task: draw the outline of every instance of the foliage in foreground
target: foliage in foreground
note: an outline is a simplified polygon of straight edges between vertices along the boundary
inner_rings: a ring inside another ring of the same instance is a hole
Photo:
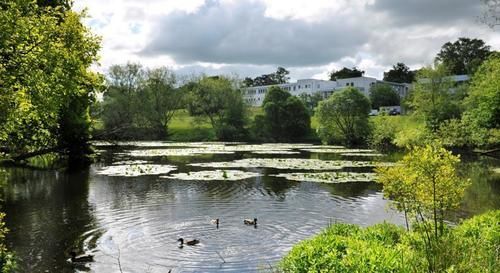
[[[14,255],[7,248],[4,243],[5,237],[9,230],[7,228],[4,221],[5,213],[0,212],[0,273],[7,273],[16,272],[17,264]],[[6,173],[0,169],[0,189],[2,189],[6,182]]]
[[[281,261],[279,267],[282,272],[292,272],[296,273],[307,272],[429,272],[424,258],[426,254],[422,246],[425,239],[423,234],[415,231],[408,232],[396,225],[385,223],[376,225],[366,228],[361,228],[355,225],[341,223],[332,225],[318,235],[295,246]],[[495,210],[465,221],[455,228],[447,228],[447,232],[443,239],[437,242],[436,247],[440,249],[439,255],[440,267],[435,272],[498,272],[500,268],[500,260],[498,247],[500,243],[500,210]]]
[[[447,266],[445,261],[444,266],[441,257],[444,253],[441,244],[447,237],[447,228],[445,224],[446,217],[450,212],[458,207],[470,182],[458,176],[457,165],[460,161],[460,157],[443,148],[437,141],[422,147],[413,147],[407,155],[394,166],[377,168],[377,181],[383,184],[384,196],[393,200],[394,207],[398,210],[404,212],[407,229],[409,229],[409,219],[414,219],[413,230],[425,239],[417,246],[421,246],[429,272],[438,272]]]
[[[2,1],[4,7],[0,9],[0,84],[2,88],[0,95],[0,146],[9,152],[10,156],[14,158],[50,148],[69,155],[70,159],[83,159],[83,154],[88,151],[89,125],[90,127],[89,106],[93,99],[95,90],[101,87],[101,78],[97,74],[90,71],[90,66],[97,61],[100,39],[92,34],[81,22],[84,15],[60,8],[46,7],[27,0],[17,0],[15,1]]]

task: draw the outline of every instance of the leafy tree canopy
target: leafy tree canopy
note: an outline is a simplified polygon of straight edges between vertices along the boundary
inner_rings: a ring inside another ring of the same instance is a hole
[[[409,70],[411,69],[403,63],[398,63],[395,65],[393,65],[393,68],[386,72],[384,72],[384,76],[383,80],[386,81],[401,83],[412,83],[414,80],[416,75],[416,71]]]
[[[246,109],[241,91],[235,87],[235,85],[230,79],[223,77],[204,77],[196,82],[188,84],[190,91],[188,109],[192,115],[207,117],[216,133],[218,140],[240,140],[245,138],[247,134],[245,127],[246,121],[245,115]]]
[[[263,102],[263,106],[265,113],[263,118],[256,118],[256,121],[260,121],[264,123],[258,125],[263,127],[265,136],[275,141],[284,141],[297,140],[307,135],[310,130],[310,116],[307,109],[300,99],[292,95],[288,92],[278,87],[274,86],[269,89]]]
[[[255,86],[262,86],[280,84],[286,83],[288,82],[290,78],[288,77],[289,73],[289,71],[282,67],[278,67],[276,72],[269,74],[264,74],[253,79],[248,77],[244,78],[243,84],[248,87]]]
[[[473,74],[482,63],[491,53],[490,46],[486,45],[484,41],[480,39],[473,39],[462,37],[454,42],[448,42],[443,45],[440,51],[437,55],[436,60],[437,61],[445,65],[449,72],[454,75]]]
[[[320,126],[320,136],[324,142],[332,142],[341,141],[348,145],[354,145],[364,143],[368,134],[368,115],[371,109],[370,102],[367,97],[360,92],[357,88],[351,87],[347,87],[340,91],[335,92],[326,100],[320,102],[316,112],[316,116]]]
[[[99,75],[90,71],[90,65],[97,61],[97,55],[100,45],[100,39],[91,33],[81,22],[83,15],[64,9],[41,9],[35,2],[26,0],[18,0],[5,3],[0,10],[0,85],[2,89],[0,96],[0,146],[4,146],[14,158],[45,149],[60,147],[56,150],[75,158],[87,150],[88,144],[90,119],[88,109],[93,99],[94,91],[101,88],[102,80]]]
[[[374,84],[370,89],[370,98],[371,104],[373,109],[378,109],[382,106],[395,106],[400,105],[400,98],[396,91],[388,84]]]
[[[330,79],[331,81],[335,81],[339,79],[352,78],[357,77],[361,77],[366,72],[364,71],[359,70],[355,67],[354,67],[351,69],[345,67],[340,70],[336,71],[335,70],[330,73]]]
[[[465,114],[469,115],[473,122],[484,128],[500,128],[500,54],[493,54],[489,59],[482,64],[472,78],[468,96],[465,101],[467,109]]]
[[[443,121],[460,117],[460,110],[461,98],[459,93],[454,93],[453,90],[455,87],[446,68],[443,64],[439,64],[434,67],[427,67],[420,70],[411,95],[409,106],[414,110],[414,114],[422,117],[425,121],[428,128],[435,132]]]

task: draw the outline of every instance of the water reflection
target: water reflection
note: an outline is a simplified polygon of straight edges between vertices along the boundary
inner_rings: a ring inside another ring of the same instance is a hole
[[[94,228],[94,221],[92,215],[92,210],[87,201],[89,171],[83,171],[70,174],[54,171],[40,171],[15,168],[9,170],[10,181],[4,189],[4,209],[7,214],[6,222],[11,231],[7,238],[7,242],[21,260],[21,272],[42,272],[48,269],[52,272],[74,272],[73,268],[66,262],[68,252],[75,248],[81,250],[84,246],[85,238],[81,235]]]
[[[154,176],[128,177],[109,177],[97,174],[96,170],[119,160],[132,159],[120,154],[121,149],[103,151],[103,159],[88,170],[70,174],[54,171],[42,171],[22,169],[9,169],[11,180],[4,192],[4,208],[7,214],[7,224],[12,230],[7,241],[21,259],[22,272],[76,272],[85,268],[75,269],[66,263],[64,254],[74,248],[92,250],[96,261],[90,265],[90,272],[119,272],[119,263],[124,272],[183,272],[252,272],[269,269],[269,264],[275,263],[296,243],[315,234],[332,222],[342,221],[366,226],[383,221],[403,224],[402,216],[388,208],[388,201],[383,199],[380,185],[373,183],[328,184],[304,182],[291,182],[281,178],[267,176],[287,170],[248,168],[242,170],[260,173],[264,176],[238,181],[183,181],[164,179]],[[467,191],[461,215],[463,217],[500,207],[500,177],[491,173],[487,168],[500,165],[497,161],[463,163],[462,172],[473,180],[473,186]],[[288,157],[317,158],[333,160],[342,159],[339,155],[302,153],[298,155],[257,155],[239,152],[232,155],[220,155],[180,158],[173,160],[164,157],[142,158],[153,162],[176,165],[179,172],[198,171],[205,168],[187,166],[192,162],[227,161],[251,157]],[[179,249],[177,241],[179,237],[202,240],[200,245]],[[258,218],[258,228],[243,225],[243,218]],[[216,218],[220,219],[219,229],[209,221]],[[366,172],[371,169],[354,168],[350,171]]]

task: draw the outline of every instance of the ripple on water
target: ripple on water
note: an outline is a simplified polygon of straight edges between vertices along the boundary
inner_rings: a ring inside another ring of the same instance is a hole
[[[334,221],[367,222],[372,218],[374,210],[384,210],[385,202],[380,194],[374,196],[368,185],[359,186],[355,194],[335,195],[336,189],[316,183],[300,182],[289,182],[284,179],[267,175],[270,170],[265,168],[256,171],[262,176],[235,181],[196,181],[171,179],[163,179],[157,177],[116,179],[97,175],[93,177],[90,187],[89,199],[94,207],[99,229],[87,235],[86,244],[95,244],[96,262],[92,266],[95,272],[117,271],[117,259],[119,255],[123,271],[144,272],[150,268],[152,272],[167,272],[170,268],[175,272],[254,272],[259,269],[268,269],[270,264],[274,265],[294,244],[315,234]],[[181,237],[185,239],[200,239],[200,245],[180,248],[177,239]],[[243,218],[258,218],[257,227],[244,225]],[[219,229],[209,221],[215,218],[221,219]],[[183,172],[193,170],[186,164],[179,167]],[[244,166],[244,171],[254,171],[256,166]]]

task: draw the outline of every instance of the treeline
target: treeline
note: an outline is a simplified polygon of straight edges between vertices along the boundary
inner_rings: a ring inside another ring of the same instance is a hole
[[[422,145],[438,138],[447,147],[471,149],[477,147],[496,149],[500,143],[500,129],[499,125],[500,111],[500,54],[492,51],[483,41],[475,39],[460,38],[456,41],[444,44],[435,59],[435,64],[415,71],[410,70],[402,64],[395,65],[391,71],[385,73],[385,78],[392,77],[391,81],[404,82],[415,77],[412,90],[402,102],[390,85],[376,84],[371,87],[369,99],[362,95],[359,91],[352,87],[336,92],[327,100],[320,102],[316,114],[319,123],[318,134],[325,143],[343,143],[349,145],[369,145],[380,150],[402,149],[416,145]],[[376,109],[383,106],[401,105],[409,114],[404,117],[395,118],[382,116],[369,119],[370,109]],[[453,75],[469,74],[472,78],[468,81],[460,83],[454,82]]]
[[[129,64],[111,67],[106,77],[107,87],[102,100],[95,108],[94,119],[102,121],[102,125],[94,135],[101,138],[122,139],[154,139],[165,140],[171,137],[170,124],[174,116],[184,110],[198,123],[208,123],[214,134],[206,140],[271,141],[295,141],[320,140],[325,143],[336,143],[350,146],[369,145],[382,150],[402,148],[437,138],[442,140],[449,146],[464,148],[495,146],[498,142],[498,109],[497,70],[498,55],[480,40],[460,37],[457,41],[444,44],[435,59],[435,65],[411,71],[403,62],[397,64],[383,75],[385,80],[400,83],[413,82],[413,90],[403,101],[393,88],[386,84],[373,84],[368,98],[354,87],[347,87],[324,100],[321,95],[303,95],[296,97],[276,86],[268,88],[261,110],[250,109],[244,102],[245,87],[255,85],[274,85],[288,81],[288,71],[280,66],[275,73],[242,80],[220,76],[202,76],[180,81],[173,71],[166,68],[146,69],[137,64]],[[370,109],[400,105],[410,114],[402,121],[415,123],[404,128],[388,117],[369,118]],[[331,73],[331,79],[361,76],[364,72],[357,69],[345,68]],[[469,83],[456,84],[451,77],[457,74],[471,74],[472,78]],[[312,115],[317,120],[318,128],[312,133],[310,124]]]
[[[308,110],[300,99],[277,87],[271,88],[264,102],[264,113],[251,120],[248,106],[243,99],[243,86],[240,80],[221,76],[201,76],[180,82],[172,70],[165,68],[147,69],[138,64],[118,65],[111,67],[107,76],[107,88],[104,93],[102,101],[96,102],[93,113],[94,119],[102,121],[102,126],[95,131],[95,136],[106,139],[153,139],[164,140],[169,139],[170,135],[169,125],[175,114],[186,110],[191,117],[194,123],[208,123],[212,129],[216,140],[233,141],[292,141],[302,139],[310,133],[310,115]]]

